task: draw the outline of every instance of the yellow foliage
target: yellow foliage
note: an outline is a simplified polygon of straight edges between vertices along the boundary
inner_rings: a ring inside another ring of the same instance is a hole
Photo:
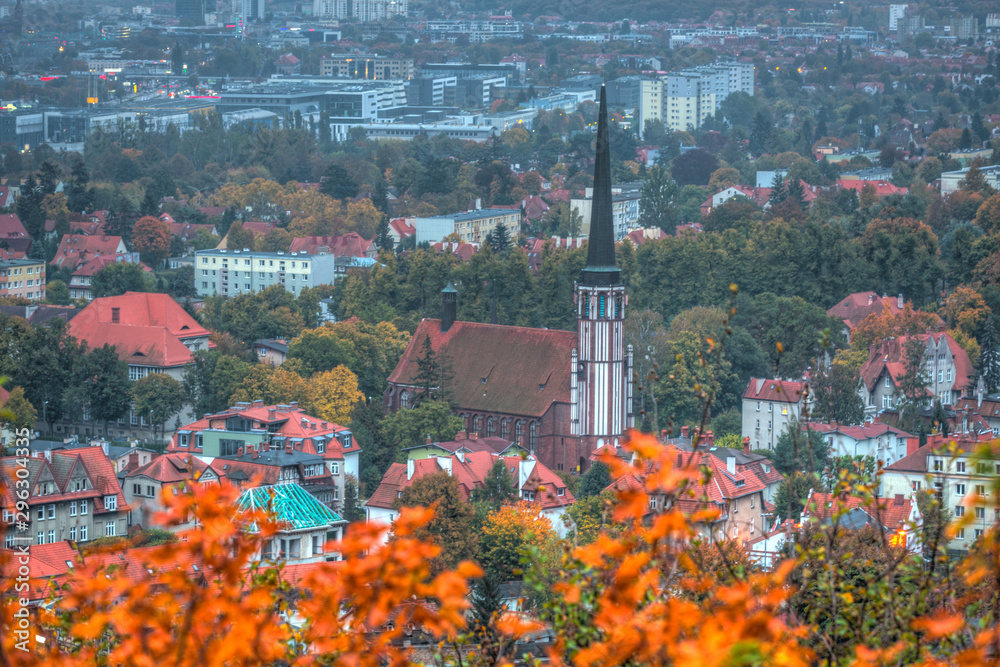
[[[363,400],[363,394],[359,389],[358,377],[345,366],[341,365],[328,371],[315,375],[310,379],[311,393],[312,397],[310,402],[315,412],[315,416],[345,426],[350,425],[350,413],[359,400]]]

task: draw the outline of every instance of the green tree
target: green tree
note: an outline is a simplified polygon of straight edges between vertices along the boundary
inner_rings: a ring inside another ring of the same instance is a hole
[[[359,187],[357,182],[346,168],[336,163],[331,163],[326,170],[320,182],[320,191],[338,200],[352,199],[357,195]]]
[[[678,191],[677,183],[670,176],[668,171],[662,167],[654,166],[648,173],[641,190],[639,223],[644,227],[651,228],[660,228],[668,234],[674,234],[677,222],[676,199]]]
[[[450,442],[463,426],[461,418],[452,414],[448,404],[437,401],[423,401],[413,409],[403,409],[385,419],[385,427],[387,438],[402,448],[423,444],[428,436],[435,442]]]
[[[899,387],[904,399],[901,411],[909,432],[914,432],[920,411],[927,405],[927,391],[930,382],[923,369],[923,361],[925,349],[925,343],[918,336],[909,336],[903,346],[903,358],[904,372],[899,381]]]
[[[127,244],[131,245],[131,238],[132,228],[138,216],[131,199],[122,192],[120,187],[116,186],[112,198],[111,205],[106,216],[105,230],[106,234],[120,236]]]
[[[86,165],[82,157],[74,152],[72,160],[71,178],[65,189],[68,199],[67,206],[71,212],[83,212],[91,207],[92,193],[88,188],[90,176]]]
[[[115,421],[127,414],[130,407],[132,395],[132,383],[129,377],[128,364],[120,359],[116,350],[113,346],[107,344],[89,351],[81,361],[79,374],[80,384],[84,390],[88,400],[92,419],[103,423],[108,433],[108,423]]]
[[[471,501],[485,503],[493,512],[503,505],[513,501],[516,497],[514,482],[502,457],[497,459],[489,470],[483,482],[483,486],[475,488],[472,493]]]
[[[352,475],[347,475],[344,487],[344,501],[341,514],[344,519],[351,523],[364,520],[366,515],[365,510],[359,502],[359,484],[356,478]]]
[[[33,429],[38,419],[37,411],[25,395],[24,388],[16,387],[10,392],[6,401],[3,405],[4,413],[10,416],[3,420],[3,424],[13,430],[28,429]]]
[[[473,525],[474,513],[471,505],[463,499],[457,478],[442,471],[420,477],[403,490],[402,497],[397,500],[397,507],[435,507],[434,519],[414,535],[420,539],[431,540],[440,547],[441,551],[432,564],[431,569],[434,574],[455,568],[459,562],[474,559],[477,552],[477,540]]]
[[[389,439],[386,435],[384,410],[379,400],[358,401],[353,410],[351,417],[351,429],[362,448],[359,463],[359,482],[362,494],[369,496],[378,488],[384,474],[396,460],[400,447],[399,443]]]
[[[582,477],[579,488],[579,497],[582,498],[599,495],[611,484],[610,472],[607,465],[600,461],[595,461]]]
[[[68,305],[70,302],[70,292],[65,282],[61,280],[52,280],[46,284],[45,288],[46,298],[46,302],[57,305]]]
[[[417,360],[417,372],[414,378],[414,384],[419,388],[419,392],[415,394],[414,399],[415,404],[428,400],[433,401],[450,402],[453,393],[451,387],[453,376],[448,359],[434,351],[429,336],[426,336],[421,345],[421,353]]]
[[[127,292],[145,292],[152,291],[153,286],[152,275],[145,272],[140,264],[127,262],[116,262],[108,265],[93,275],[91,286],[94,298],[123,295]]]
[[[843,425],[860,424],[864,418],[864,404],[858,392],[860,381],[849,366],[843,363],[835,362],[830,364],[820,363],[812,376],[811,386],[815,400],[812,413],[816,419],[826,422],[835,421]]]
[[[829,446],[822,433],[812,429],[803,430],[798,422],[793,419],[779,437],[774,449],[772,459],[776,469],[784,475],[789,475],[795,472],[821,472],[828,462]]]
[[[988,316],[980,340],[979,372],[988,393],[994,393],[1000,386],[1000,341],[997,334],[994,316]]]
[[[811,490],[818,490],[822,489],[820,478],[814,474],[795,471],[788,475],[780,484],[774,498],[775,512],[783,520],[790,519],[797,522],[800,518],[807,498]]]
[[[133,387],[132,396],[136,413],[140,415],[149,417],[154,428],[154,438],[156,425],[160,425],[161,435],[165,421],[177,413],[183,405],[185,397],[182,385],[172,377],[163,373],[153,373],[137,381]]]

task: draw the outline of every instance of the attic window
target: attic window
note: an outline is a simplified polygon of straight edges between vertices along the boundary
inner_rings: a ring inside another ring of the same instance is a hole
[[[111,321],[115,324],[120,323],[120,307],[112,307],[111,312]]]
[[[481,379],[481,383],[484,384],[486,384],[487,380],[487,377],[482,377]]]
[[[181,330],[185,330],[189,329],[189,326],[187,325],[185,325],[181,327]]]
[[[540,391],[541,390],[544,390],[545,386],[545,384],[544,383],[540,383],[538,387]]]
[[[740,479],[735,482],[737,487],[741,487],[745,485],[745,480]]]

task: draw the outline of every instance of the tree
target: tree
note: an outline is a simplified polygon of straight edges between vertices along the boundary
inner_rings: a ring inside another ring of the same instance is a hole
[[[489,515],[480,533],[480,556],[479,560],[488,576],[493,576],[504,582],[520,579],[522,567],[521,560],[529,545],[543,545],[555,539],[555,534],[549,520],[540,514],[538,506],[525,502],[503,506]]]
[[[121,236],[127,244],[131,244],[132,229],[137,217],[137,213],[131,199],[122,192],[120,188],[116,186],[112,199],[111,205],[106,216],[105,229],[109,235]]]
[[[60,172],[58,166],[46,159],[42,164],[39,171],[38,184],[43,195],[50,195],[55,193],[60,177]]]
[[[819,432],[810,428],[807,430],[803,429],[798,421],[792,420],[779,437],[773,451],[772,461],[778,471],[785,475],[789,475],[795,472],[808,472],[817,473],[822,471],[828,460],[829,446],[823,435]]]
[[[496,460],[487,473],[482,487],[476,487],[472,493],[471,501],[485,503],[494,512],[517,497],[513,480],[503,457]]]
[[[84,389],[89,403],[91,419],[104,423],[106,433],[108,424],[128,414],[132,397],[132,383],[129,377],[128,364],[120,359],[117,352],[113,346],[107,344],[92,350],[81,361],[79,374],[81,385]]]
[[[41,246],[45,220],[42,208],[42,202],[45,195],[39,187],[33,173],[28,177],[20,189],[21,193],[15,205],[17,214],[29,235]]]
[[[172,416],[176,414],[184,404],[184,393],[182,385],[172,377],[163,373],[153,373],[137,381],[133,387],[132,396],[135,412],[140,415],[149,417],[155,433],[155,426],[160,425],[162,433],[163,424]]]
[[[71,212],[84,212],[91,206],[92,192],[88,190],[89,178],[89,172],[83,159],[79,154],[73,153],[72,158],[71,180],[65,189],[68,199],[67,206]]]
[[[417,360],[417,372],[414,378],[414,384],[419,388],[419,392],[414,395],[414,403],[418,404],[424,400],[450,402],[453,393],[451,387],[453,377],[448,360],[440,355],[433,349],[429,336],[425,336],[424,340],[421,344],[421,354]]]
[[[167,223],[151,216],[145,216],[135,222],[132,232],[133,248],[140,253],[141,259],[148,265],[154,268],[159,267],[169,253],[172,235]]]
[[[911,218],[875,219],[866,228],[860,239],[862,258],[874,268],[878,292],[892,294],[903,294],[917,304],[931,300],[935,292],[935,285],[944,274],[939,258],[938,238],[926,224]]]
[[[184,67],[184,55],[183,48],[179,41],[176,41],[171,51],[171,71],[173,75],[177,76],[183,73]]]
[[[231,225],[226,237],[227,247],[234,250],[246,249],[251,250],[256,250],[257,236],[253,231],[245,228],[242,222],[236,222]]]
[[[399,443],[389,439],[386,434],[384,413],[380,400],[359,401],[355,406],[351,416],[351,429],[359,443],[363,443],[359,463],[359,482],[362,494],[369,496],[378,488],[385,473],[396,460],[400,447]]]
[[[749,150],[755,156],[760,156],[767,152],[770,147],[774,130],[773,122],[765,111],[762,109],[757,111],[754,116],[749,139]]]
[[[988,393],[994,393],[1000,386],[1000,343],[998,339],[994,317],[990,316],[986,321],[980,341],[981,349],[979,363],[979,372]]]
[[[60,280],[52,280],[46,284],[45,294],[47,302],[55,305],[68,305],[70,302],[70,293],[68,287],[64,281]]]
[[[970,287],[959,285],[945,298],[941,314],[950,327],[958,329],[968,336],[977,338],[982,327],[992,314],[982,295]]]
[[[10,415],[2,420],[3,425],[11,430],[19,430],[24,429],[33,430],[38,419],[37,411],[26,397],[23,387],[16,387],[10,391],[7,401],[3,404],[4,414]]]
[[[320,192],[338,200],[352,199],[357,195],[359,187],[357,182],[346,168],[336,163],[331,163],[326,170],[320,182]]]
[[[419,539],[433,541],[440,549],[440,554],[431,562],[431,572],[438,573],[452,569],[460,562],[474,558],[477,551],[477,542],[473,526],[474,509],[462,498],[457,478],[442,471],[419,477],[403,490],[402,496],[396,503],[397,507],[434,507],[434,516],[426,526],[417,533]]]
[[[359,400],[363,400],[364,396],[358,389],[358,377],[345,366],[341,365],[312,377],[310,381],[311,387],[314,393],[312,404],[317,416],[323,419],[346,426],[350,424],[350,417],[353,407]]]
[[[91,288],[94,298],[123,295],[127,292],[146,292],[151,291],[151,275],[144,271],[142,265],[129,262],[113,262],[95,273],[92,278]]]
[[[612,483],[608,467],[605,463],[596,460],[582,477],[579,489],[579,497],[584,498],[599,495]]]
[[[344,501],[341,513],[342,517],[350,523],[358,522],[364,520],[366,516],[365,510],[359,502],[359,486],[357,478],[349,474],[345,476],[344,495]]]
[[[497,256],[506,256],[510,251],[512,247],[512,243],[510,231],[505,224],[499,224],[487,234],[486,242]]]
[[[400,448],[422,445],[429,436],[433,442],[451,442],[464,424],[460,418],[452,414],[448,405],[438,401],[423,401],[412,409],[403,409],[385,419],[386,437]]]
[[[904,373],[899,379],[899,389],[904,399],[902,410],[906,418],[909,433],[914,431],[919,413],[927,403],[927,389],[930,382],[923,369],[923,361],[925,349],[925,343],[920,337],[912,336],[907,338],[903,344],[903,359]]]
[[[795,471],[789,474],[780,484],[774,498],[775,511],[781,518],[787,520],[798,521],[805,507],[805,503],[810,491],[821,489],[821,480],[817,474]]]
[[[697,185],[702,186],[707,185],[712,175],[718,168],[718,160],[710,153],[701,149],[696,149],[685,152],[673,160],[671,171],[677,184],[681,186],[690,185]]]
[[[818,421],[835,422],[845,425],[860,424],[864,418],[864,404],[858,391],[860,382],[853,369],[846,364],[835,360],[831,363],[820,363],[810,383],[815,401],[813,408],[813,415]]]
[[[642,186],[639,207],[640,211],[639,224],[644,227],[662,229],[668,234],[673,234],[677,223],[677,215],[675,201],[677,194],[677,184],[670,176],[668,171],[662,167],[656,166],[649,170],[647,177]]]

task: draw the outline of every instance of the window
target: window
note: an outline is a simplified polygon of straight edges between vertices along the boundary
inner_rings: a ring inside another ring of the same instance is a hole
[[[515,422],[515,437],[514,442],[519,445],[521,445],[523,437],[523,423],[520,419]]]
[[[606,307],[605,296],[603,293],[599,295],[598,308],[598,317],[605,317]]]
[[[770,403],[768,405],[768,413],[773,412],[773,405],[774,404]]]
[[[738,536],[738,529],[735,525],[732,529],[732,538],[737,540]]]
[[[753,509],[755,505],[755,500],[753,496],[751,496],[750,499],[750,508]]]
[[[523,494],[524,499],[528,501],[534,501],[535,497],[535,495],[534,491],[524,491]]]
[[[887,375],[885,378],[885,385],[883,385],[887,388],[891,388],[890,379],[889,375],[888,377]]]
[[[961,528],[956,531],[956,539],[963,540],[965,539],[965,528]]]
[[[117,495],[109,495],[104,497],[105,509],[110,510],[117,510]]]
[[[984,475],[989,473],[989,464],[980,461],[977,465],[977,473],[980,474],[984,474]]]
[[[915,482],[911,482],[911,489],[914,491],[920,491],[922,484],[922,483],[918,481],[913,481]]]
[[[958,461],[956,464],[956,471],[960,473],[965,473],[966,471],[966,463],[963,461]]]
[[[41,521],[46,519],[45,518],[45,507],[46,506],[42,505],[37,508],[37,519]]]
[[[51,503],[48,507],[48,519],[55,519],[55,513],[56,505]]]
[[[324,549],[324,543],[323,536],[319,535],[312,535],[312,545],[311,555],[319,555],[323,553]]]
[[[105,525],[105,536],[116,536],[116,522],[112,521],[108,521]]]
[[[86,515],[88,512],[88,501],[85,499],[79,501],[80,511],[80,515]]]
[[[949,368],[947,371],[947,378],[946,378],[949,383],[952,381],[952,369]]]
[[[985,519],[985,508],[983,507],[976,507],[975,510],[975,518],[980,519]]]
[[[565,488],[559,488],[557,491],[557,496],[561,496],[559,497],[565,496]]]
[[[944,373],[943,369],[939,369],[938,372],[938,383],[942,383],[944,380]]]
[[[80,541],[88,541],[88,525],[82,525],[79,530],[80,536]]]
[[[238,454],[240,448],[244,446],[245,442],[246,441],[233,439],[220,439],[220,456],[234,456]]]
[[[761,408],[761,402],[759,401],[757,401],[756,407],[756,411],[758,411],[759,412]]]
[[[974,532],[974,538],[978,540],[982,535],[984,530],[980,529],[975,529]]]
[[[960,505],[956,505],[954,509],[954,513],[955,517],[963,517],[964,515],[964,506]]]
[[[755,533],[755,518],[751,518],[750,525],[750,533],[753,534]]]
[[[976,485],[976,489],[975,491],[977,496],[981,497],[985,497],[987,496],[986,492],[986,488],[985,485]]]
[[[69,514],[71,517],[77,515],[77,506],[75,502],[70,502],[69,505]]]
[[[943,468],[943,464],[942,460],[938,459],[937,459],[933,461],[933,470],[936,471],[941,471]]]
[[[529,423],[529,449],[531,452],[535,452],[537,441],[537,422],[533,421]]]
[[[69,533],[69,539],[72,541],[76,541],[77,537],[77,528],[74,526],[70,528]]]
[[[153,497],[155,496],[155,490],[154,486],[150,485],[146,487],[147,493],[148,496]]]
[[[409,395],[408,391],[404,390],[400,392],[400,408],[409,408]]]
[[[330,465],[331,474],[335,475],[339,475],[339,462],[332,462]]]
[[[955,485],[955,494],[959,496],[964,496],[965,494],[965,485],[960,483]]]
[[[44,531],[39,531],[37,534],[37,545],[41,545],[45,544],[45,535]]]

